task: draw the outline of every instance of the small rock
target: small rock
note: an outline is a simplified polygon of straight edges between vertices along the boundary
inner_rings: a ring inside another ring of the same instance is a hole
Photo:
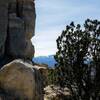
[[[62,88],[58,86],[52,85],[50,85],[44,88],[45,93],[44,96],[44,100],[71,100],[71,95],[70,91],[66,86],[66,89]]]

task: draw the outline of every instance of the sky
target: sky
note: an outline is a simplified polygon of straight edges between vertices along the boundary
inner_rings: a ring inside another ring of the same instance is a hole
[[[70,24],[70,22],[74,21],[76,23],[83,24],[86,19],[88,18],[92,19],[96,19],[100,20],[100,0],[37,0],[35,1],[36,7],[36,24],[35,35],[32,39],[33,46],[34,44],[35,46],[35,56],[43,56],[52,55],[56,53],[57,49],[56,44],[56,40],[59,35],[61,35],[62,30],[64,30],[66,26],[66,25]]]

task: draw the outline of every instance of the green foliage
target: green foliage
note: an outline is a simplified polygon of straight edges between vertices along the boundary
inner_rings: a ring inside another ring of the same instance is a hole
[[[100,87],[100,21],[87,19],[83,27],[79,24],[75,26],[74,22],[73,21],[70,25],[66,26],[66,29],[62,32],[61,36],[58,37],[57,42],[57,47],[58,51],[56,52],[55,59],[57,61],[55,74],[55,78],[53,78],[55,84],[57,84],[63,87],[67,86],[71,91],[72,95],[74,98],[74,100],[90,100],[90,98],[92,98],[91,100],[97,100],[98,97],[99,99]]]
[[[55,80],[56,82],[56,76],[55,78],[56,74],[56,70],[54,69],[49,69],[48,72],[48,84],[54,84]]]

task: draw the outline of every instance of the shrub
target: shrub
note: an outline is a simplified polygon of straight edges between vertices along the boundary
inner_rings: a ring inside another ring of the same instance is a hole
[[[100,86],[100,21],[87,19],[85,22],[84,26],[80,27],[82,26],[79,24],[76,25],[76,27],[73,21],[70,25],[66,26],[66,29],[62,32],[61,36],[58,37],[57,42],[57,47],[58,51],[56,52],[55,59],[57,63],[56,65],[55,77],[53,82],[56,84],[61,85],[59,86],[63,87],[67,86],[71,91],[74,100],[96,100],[99,98]]]

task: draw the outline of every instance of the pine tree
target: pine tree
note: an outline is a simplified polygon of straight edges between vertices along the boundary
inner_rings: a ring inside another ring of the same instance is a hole
[[[55,59],[57,63],[56,65],[55,78],[55,84],[59,84],[62,88],[63,87],[67,86],[71,91],[74,100],[98,100],[100,93],[100,21],[87,19],[85,22],[84,26],[80,27],[82,26],[79,24],[75,25],[73,21],[70,25],[67,25],[65,30],[62,32],[61,36],[58,37],[57,42],[57,47],[58,51],[56,52]],[[90,99],[91,98],[93,99]]]

